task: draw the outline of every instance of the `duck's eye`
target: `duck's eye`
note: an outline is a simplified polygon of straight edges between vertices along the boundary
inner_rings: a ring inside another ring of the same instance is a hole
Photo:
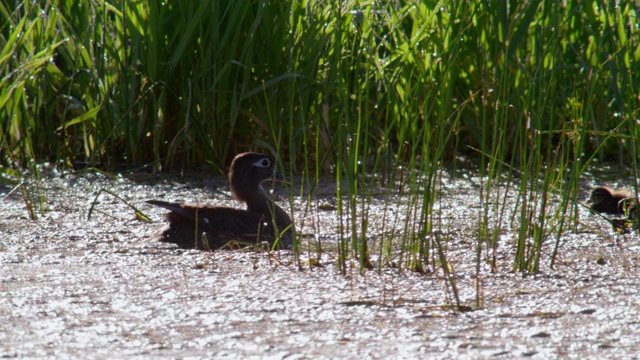
[[[271,160],[267,158],[264,158],[256,162],[256,166],[257,166],[265,168],[271,167]]]

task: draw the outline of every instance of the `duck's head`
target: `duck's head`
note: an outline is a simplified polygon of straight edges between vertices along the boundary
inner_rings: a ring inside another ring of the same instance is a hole
[[[261,183],[268,179],[274,178],[276,172],[275,161],[270,157],[263,154],[252,152],[246,152],[238,155],[234,158],[230,166],[229,177],[232,195],[238,201],[246,202],[253,197],[265,195]]]

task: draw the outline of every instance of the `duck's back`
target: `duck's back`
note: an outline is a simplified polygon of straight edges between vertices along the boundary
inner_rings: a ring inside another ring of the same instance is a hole
[[[240,245],[254,244],[263,241],[274,242],[275,238],[272,225],[263,215],[244,210],[222,207],[191,206],[182,204],[152,200],[147,203],[170,210],[166,217],[169,224],[152,237],[160,241],[177,244],[180,248],[217,249],[225,246],[231,241],[235,241]]]

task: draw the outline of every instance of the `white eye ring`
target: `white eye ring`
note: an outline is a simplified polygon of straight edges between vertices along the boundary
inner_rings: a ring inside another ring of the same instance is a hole
[[[267,168],[271,167],[271,162],[269,158],[264,158],[258,161],[253,165],[255,165],[259,167]]]

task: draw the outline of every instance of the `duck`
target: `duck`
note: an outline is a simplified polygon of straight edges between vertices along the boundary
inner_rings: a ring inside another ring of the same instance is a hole
[[[634,194],[630,191],[625,189],[613,189],[602,186],[592,190],[588,203],[590,205],[590,209],[598,213],[605,213],[615,215],[629,215],[629,210],[635,210],[635,203],[636,203]]]
[[[267,241],[271,246],[276,245],[277,248],[289,248],[293,246],[293,237],[294,229],[293,222],[287,213],[269,198],[262,185],[263,181],[274,178],[277,172],[274,160],[266,155],[254,152],[247,152],[236,155],[232,162],[228,175],[233,198],[246,205],[246,210],[219,206],[198,206],[158,200],[148,200],[147,203],[171,211],[164,216],[168,224],[151,237],[162,242],[177,244],[179,248],[190,249],[215,250],[234,244],[242,246]]]

